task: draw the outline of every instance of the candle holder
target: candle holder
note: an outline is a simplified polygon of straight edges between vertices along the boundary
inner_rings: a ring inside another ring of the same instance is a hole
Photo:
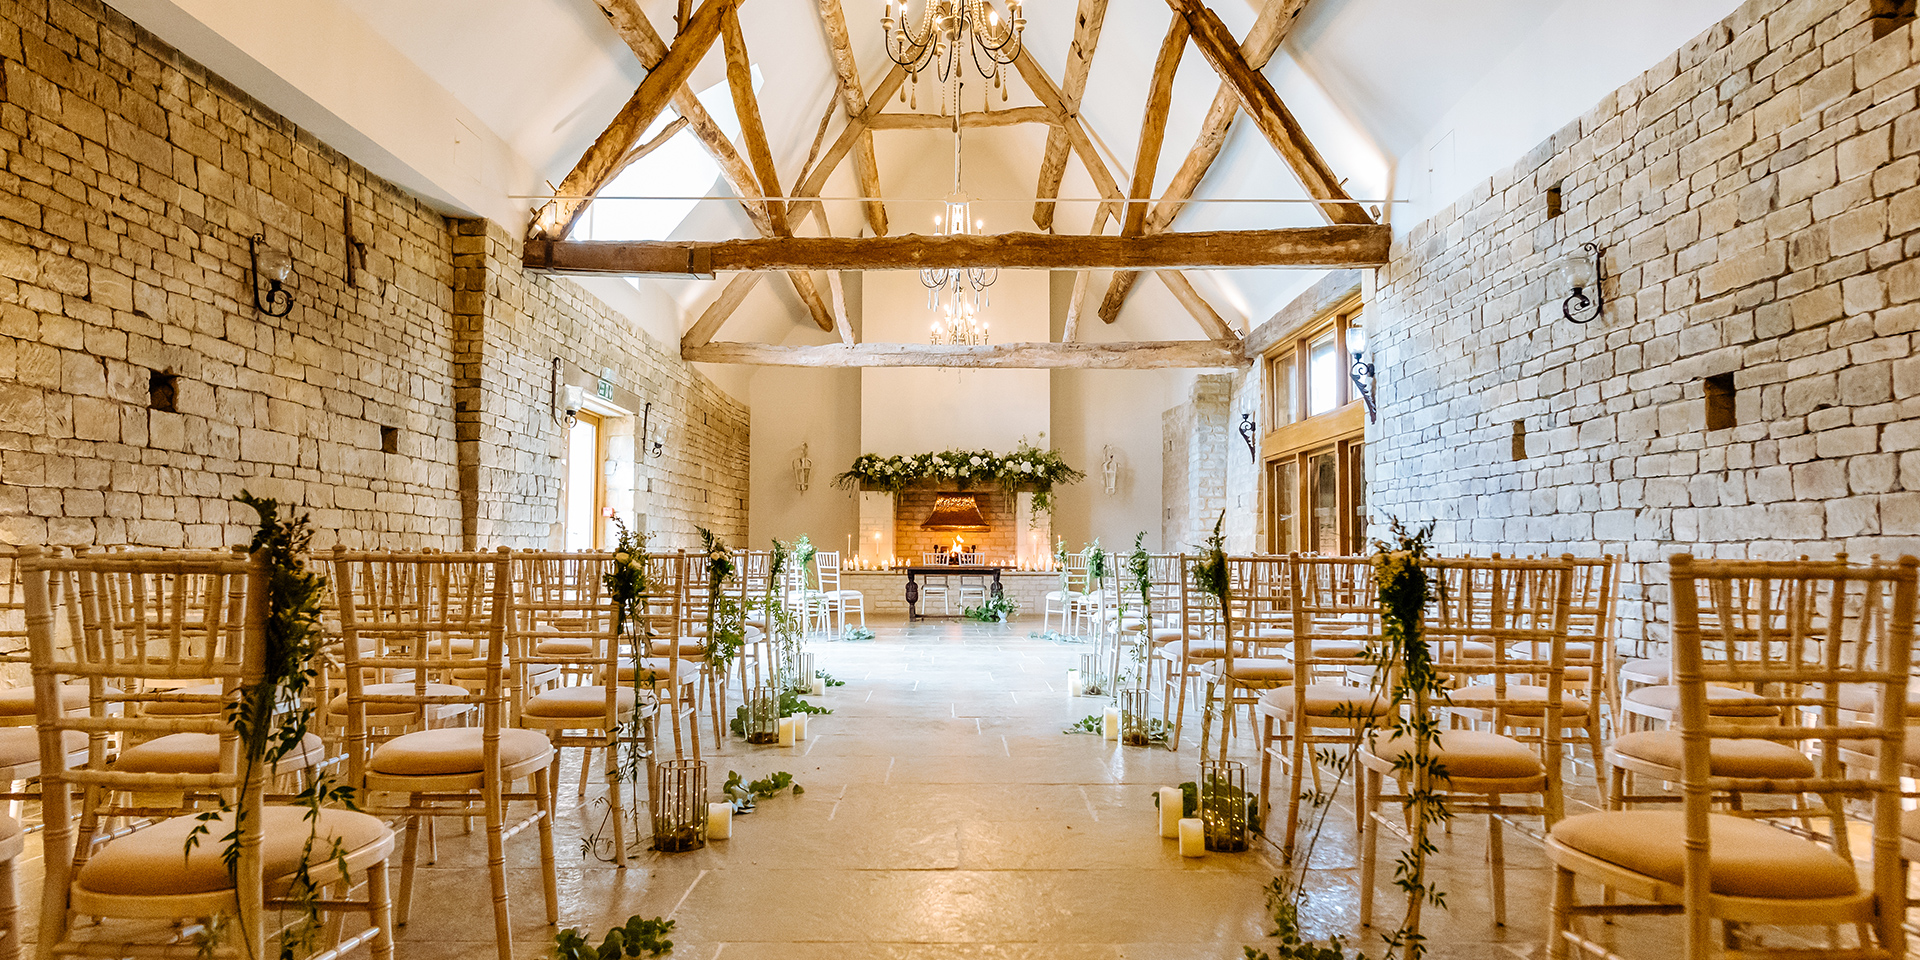
[[[1245,789],[1245,765],[1236,761],[1203,761],[1201,765],[1199,787],[1199,804],[1206,850],[1220,852],[1243,852],[1249,849],[1250,803],[1252,799]]]
[[[658,788],[651,798],[653,830],[653,850],[669,853],[685,852],[702,848],[706,845],[708,809],[706,764],[699,760],[670,760],[658,763],[655,781]]]
[[[742,733],[747,743],[760,745],[777,743],[779,739],[778,726],[780,717],[778,697],[770,687],[756,687],[744,697]]]
[[[1090,696],[1106,695],[1110,692],[1103,668],[1106,659],[1097,653],[1080,653],[1079,668],[1083,695]]]
[[[1130,689],[1119,691],[1117,696],[1121,716],[1120,743],[1129,746],[1150,746],[1149,714],[1149,695],[1147,690]]]

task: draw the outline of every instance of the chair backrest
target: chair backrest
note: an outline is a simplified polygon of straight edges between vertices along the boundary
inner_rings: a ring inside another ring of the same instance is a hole
[[[1685,886],[1689,956],[1705,956],[1711,942],[1709,812],[1717,795],[1745,790],[1779,790],[1779,785],[1711,775],[1709,748],[1712,741],[1754,739],[1795,743],[1821,761],[1817,777],[1792,783],[1796,792],[1867,801],[1872,811],[1871,872],[1880,944],[1891,956],[1904,956],[1905,874],[1900,858],[1901,778],[1906,731],[1906,700],[1920,563],[1908,555],[1893,564],[1855,565],[1844,562],[1697,560],[1686,553],[1671,556],[1674,680],[1679,689],[1679,726],[1683,747],[1682,786],[1686,823]],[[1711,717],[1706,702],[1708,685],[1750,685],[1787,714],[1812,714],[1813,720],[1797,726],[1744,724]],[[1842,689],[1848,685],[1870,691],[1876,708],[1865,720],[1843,716]],[[1875,742],[1875,763],[1850,770],[1842,763],[1840,746],[1848,742]],[[1846,856],[1844,837],[1836,846]]]
[[[1330,674],[1338,676],[1346,668],[1371,663],[1366,651],[1379,649],[1380,635],[1378,595],[1371,558],[1293,554],[1287,565],[1291,596],[1296,689],[1304,704],[1305,688]]]
[[[498,736],[509,706],[506,672],[508,630],[514,602],[509,553],[436,553],[350,552],[337,547],[332,558],[345,664],[347,760],[352,784],[363,781],[369,749],[368,704],[398,705],[406,721],[385,728],[421,729],[433,713],[445,708],[479,707],[487,770],[498,769]],[[398,671],[412,680],[368,693],[366,677],[371,672]]]
[[[558,669],[606,686],[608,718],[615,716],[614,672],[621,639],[616,632],[616,609],[605,580],[616,562],[613,553],[523,551],[512,555],[510,577],[514,599],[506,647],[513,716],[519,716],[536,676]]]
[[[648,554],[646,558],[647,591],[635,614],[637,621],[631,628],[636,638],[644,638],[635,649],[623,650],[620,655],[622,664],[639,664],[655,641],[670,642],[685,635],[684,626],[690,584],[696,579],[704,580],[704,573],[697,577],[692,573],[701,564],[684,552]],[[656,692],[668,697],[679,697],[678,679],[681,657],[666,657],[664,675],[654,674],[653,679]]]
[[[1231,641],[1226,648],[1225,665],[1230,672],[1237,658],[1269,658],[1283,656],[1283,648],[1292,648],[1294,624],[1291,602],[1292,590],[1288,557],[1272,555],[1234,556],[1228,558],[1231,606],[1228,624]]]
[[[831,592],[840,589],[840,576],[841,568],[839,551],[820,551],[815,554],[816,583],[821,592]]]
[[[242,917],[257,928],[260,897],[260,809],[266,772],[245,769],[241,743],[223,706],[235,703],[265,675],[267,572],[263,561],[229,555],[99,554],[69,558],[48,557],[26,546],[19,556],[39,734],[47,891],[67,891],[76,865],[70,787],[87,787],[85,797],[103,800],[117,792],[201,796],[234,806],[240,821],[237,879]],[[207,734],[219,738],[219,766],[213,773],[156,773],[117,768],[108,758],[108,742],[175,733]],[[67,644],[58,633],[52,599],[57,592],[74,597],[84,625],[81,640]],[[90,743],[85,762],[70,767],[68,736],[83,733]],[[66,710],[64,689],[84,684],[89,692],[85,710]],[[189,712],[174,716],[154,707],[185,704]],[[179,693],[188,682],[218,689]],[[225,844],[223,829],[204,842]]]

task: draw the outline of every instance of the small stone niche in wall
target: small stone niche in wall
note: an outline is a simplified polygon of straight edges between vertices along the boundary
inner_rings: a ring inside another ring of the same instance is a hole
[[[1736,424],[1736,388],[1732,372],[1707,377],[1703,380],[1705,399],[1705,427],[1709,430],[1732,429]]]
[[[380,426],[381,447],[382,452],[388,454],[398,454],[399,428],[388,426]]]
[[[177,412],[178,384],[179,376],[170,372],[150,371],[149,380],[149,409],[164,412]]]

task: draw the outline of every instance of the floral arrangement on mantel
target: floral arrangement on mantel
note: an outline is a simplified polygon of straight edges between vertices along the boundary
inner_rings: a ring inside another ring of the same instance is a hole
[[[1069,465],[1058,453],[1033,447],[1023,440],[1015,452],[1000,455],[988,450],[952,450],[908,456],[861,455],[848,470],[835,477],[834,485],[843,489],[883,490],[894,494],[922,481],[952,482],[962,491],[976,484],[997,484],[1009,494],[1025,491],[1034,492],[1034,511],[1043,513],[1052,509],[1052,492],[1056,485],[1076,483],[1085,478],[1085,474]]]

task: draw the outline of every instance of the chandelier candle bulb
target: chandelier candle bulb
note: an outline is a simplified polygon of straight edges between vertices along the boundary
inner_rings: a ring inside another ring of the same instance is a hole
[[[797,732],[797,725],[793,716],[779,719],[778,736],[778,742],[781,747],[795,747]]]
[[[732,804],[724,802],[713,802],[708,804],[707,835],[708,839],[729,839],[731,834],[731,821],[733,810]]]
[[[1202,822],[1199,818],[1183,818],[1178,821],[1179,854],[1183,857],[1203,857],[1206,852]]]
[[[1121,718],[1119,709],[1115,707],[1106,707],[1103,713],[1102,728],[1104,740],[1115,741],[1119,740]]]
[[[1179,787],[1163,787],[1158,789],[1159,834],[1164,839],[1179,839],[1180,825],[1183,818],[1184,794]]]

